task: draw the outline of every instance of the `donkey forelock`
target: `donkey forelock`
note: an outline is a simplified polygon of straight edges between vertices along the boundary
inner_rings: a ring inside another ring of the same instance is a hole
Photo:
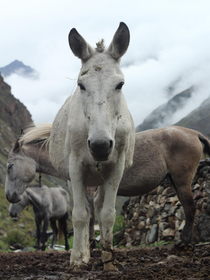
[[[100,53],[104,52],[105,48],[104,39],[101,39],[101,42],[100,40],[97,44],[96,42],[96,46],[95,50]]]

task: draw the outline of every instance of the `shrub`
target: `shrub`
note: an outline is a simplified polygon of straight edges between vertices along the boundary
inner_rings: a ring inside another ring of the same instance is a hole
[[[125,221],[123,216],[119,215],[117,217],[116,215],[115,223],[113,229],[113,233],[115,233],[125,228]]]
[[[23,246],[25,247],[28,246],[32,246],[34,244],[34,240],[31,239],[30,236],[26,236],[28,235],[21,230],[15,229],[13,230],[12,230],[7,233],[7,237],[5,237],[5,241],[7,242],[9,246],[11,246],[17,243],[19,243]]]

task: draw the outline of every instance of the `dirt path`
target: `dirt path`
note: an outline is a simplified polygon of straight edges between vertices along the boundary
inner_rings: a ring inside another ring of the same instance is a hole
[[[103,274],[103,267],[101,261],[101,250],[94,250],[91,257],[89,270],[83,270],[81,275],[73,275],[68,272],[69,264],[70,252],[61,252],[55,251],[49,252],[30,252],[8,253],[0,253],[0,279],[23,280],[29,280],[57,279],[62,280],[73,279],[119,279],[117,280],[124,279],[162,279],[166,280],[177,279],[186,279],[190,280],[195,279],[210,279],[210,245],[200,245],[191,250],[182,250],[172,247],[164,247],[166,246],[132,249],[116,249],[115,252],[116,264],[119,270],[119,274]]]

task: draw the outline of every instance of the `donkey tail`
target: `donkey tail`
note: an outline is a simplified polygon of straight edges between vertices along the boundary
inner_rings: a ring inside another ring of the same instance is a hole
[[[200,133],[198,135],[199,140],[203,143],[203,146],[204,144],[203,151],[204,153],[209,155],[210,157],[210,143],[209,139]]]
[[[59,245],[62,245],[63,241],[64,234],[63,230],[64,226],[64,221],[63,216],[62,218],[58,220],[58,241]]]

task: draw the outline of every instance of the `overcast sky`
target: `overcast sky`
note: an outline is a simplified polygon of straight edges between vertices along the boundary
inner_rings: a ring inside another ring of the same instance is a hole
[[[53,122],[55,116],[67,97],[75,90],[76,80],[80,67],[80,60],[72,54],[68,44],[68,34],[71,28],[75,27],[82,36],[93,46],[103,37],[107,47],[110,43],[120,21],[126,22],[130,30],[131,38],[129,49],[122,59],[121,63],[123,72],[125,76],[125,84],[123,91],[137,127],[151,111],[168,100],[168,98],[195,84],[197,89],[191,101],[173,120],[175,122],[195,108],[210,94],[210,0],[136,0],[125,1],[65,0],[56,1],[52,0],[2,0],[1,5],[0,28],[0,68],[17,59],[30,66],[39,72],[40,80],[29,80],[16,75],[4,79],[11,86],[13,95],[26,105],[36,123],[45,122]],[[169,96],[166,88],[175,83],[175,90]]]

